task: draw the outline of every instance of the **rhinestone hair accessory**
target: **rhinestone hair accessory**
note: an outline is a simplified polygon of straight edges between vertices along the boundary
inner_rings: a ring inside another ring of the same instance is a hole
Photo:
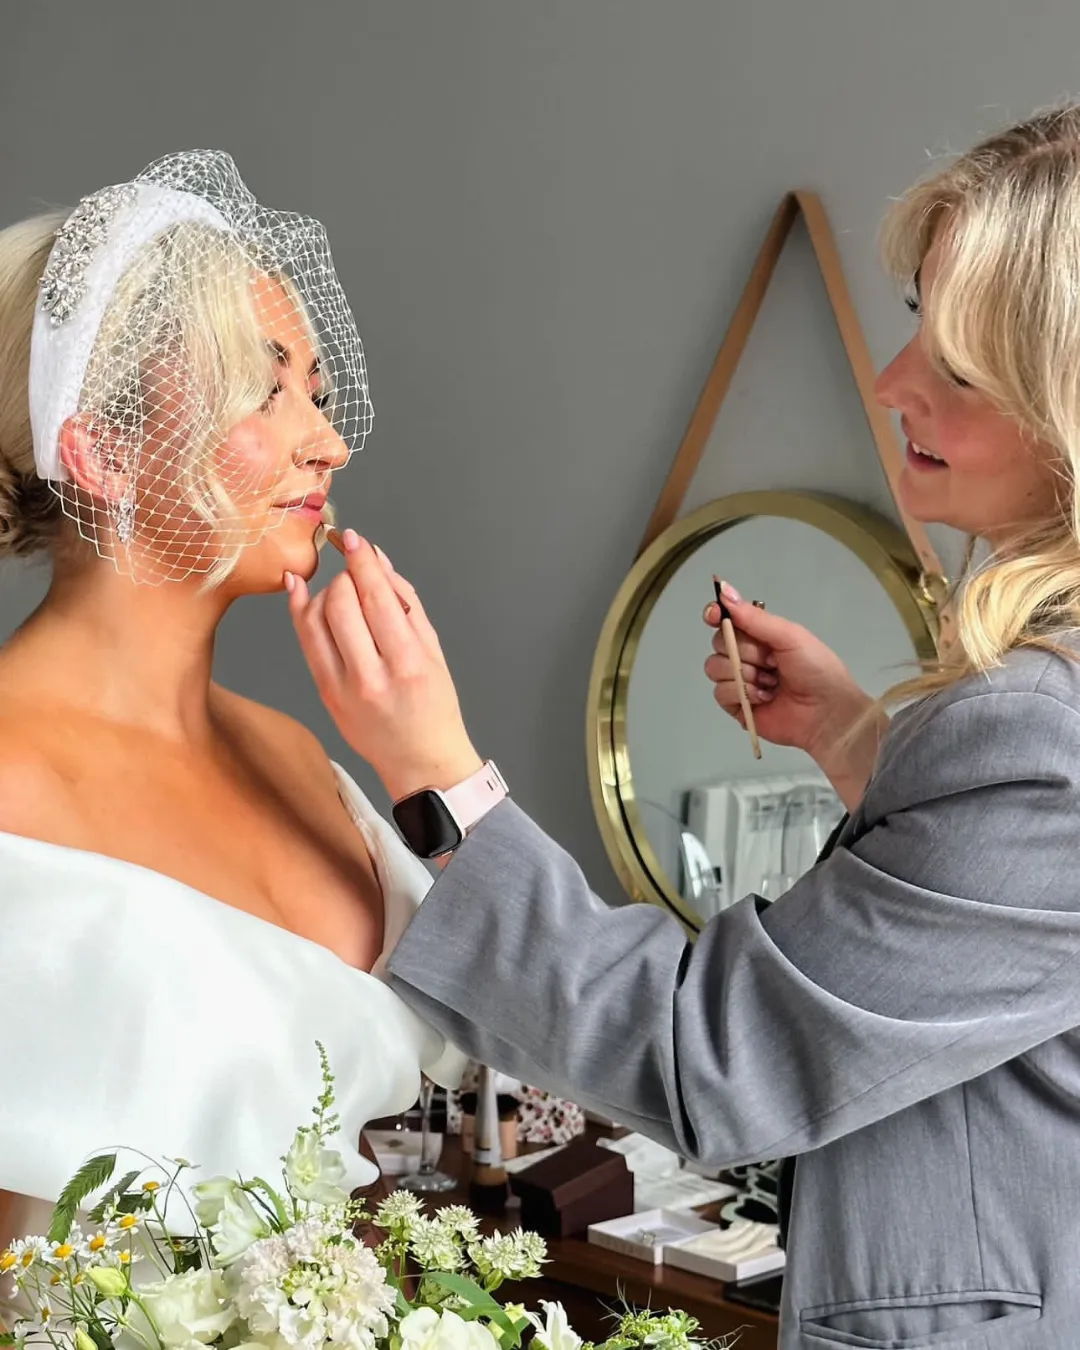
[[[128,183],[106,187],[83,199],[59,229],[41,281],[31,343],[30,407],[37,472],[51,486],[82,537],[132,579],[153,584],[200,575],[212,582],[227,575],[244,551],[278,528],[315,543],[332,473],[362,446],[373,420],[363,348],[319,221],[259,205],[227,153],[186,150],[158,160]]]
[[[54,247],[41,282],[42,306],[54,325],[59,325],[68,319],[84,295],[86,287],[85,274],[94,251],[106,238],[109,225],[119,208],[135,201],[138,193],[132,184],[126,184],[103,189],[85,198],[57,232]]]

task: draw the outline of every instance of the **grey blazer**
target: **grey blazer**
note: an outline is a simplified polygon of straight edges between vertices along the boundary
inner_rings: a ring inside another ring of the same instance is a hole
[[[897,717],[865,795],[834,852],[771,907],[751,896],[714,918],[692,946],[675,920],[649,905],[609,908],[591,892],[577,865],[512,803],[502,803],[470,836],[418,912],[389,963],[393,985],[416,1009],[476,1058],[589,1105],[695,1159],[719,1165],[798,1154],[780,1340],[781,1347],[985,1347],[989,1350],[1076,1350],[1080,1343],[1080,665],[1031,651],[1015,654],[1003,669],[929,700]]]

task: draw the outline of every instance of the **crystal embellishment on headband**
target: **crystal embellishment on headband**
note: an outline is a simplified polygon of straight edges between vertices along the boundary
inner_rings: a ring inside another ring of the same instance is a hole
[[[96,251],[108,236],[109,227],[120,208],[134,203],[138,192],[132,183],[103,188],[83,199],[57,231],[50,259],[41,279],[42,304],[53,326],[60,326],[75,312],[86,291],[85,273]]]

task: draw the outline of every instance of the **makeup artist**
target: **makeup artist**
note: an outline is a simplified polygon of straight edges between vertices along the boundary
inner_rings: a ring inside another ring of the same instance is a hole
[[[449,861],[388,964],[393,986],[442,1032],[480,1060],[577,1099],[693,1158],[716,1165],[799,1154],[780,1333],[782,1347],[953,1345],[1075,1350],[1080,1291],[1080,672],[1075,656],[1080,605],[1080,107],[1069,107],[1009,129],[909,191],[890,212],[883,241],[889,266],[910,287],[915,333],[878,380],[879,399],[898,412],[909,443],[901,491],[912,517],[949,524],[983,540],[991,559],[967,579],[958,607],[959,639],[945,664],[898,691],[903,708],[889,724],[830,651],[797,625],[728,595],[761,738],[807,749],[852,812],[834,851],[771,907],[752,896],[715,916],[692,946],[673,917],[652,906],[610,907],[594,895],[576,864],[522,812],[472,747],[436,637],[414,592],[368,544],[349,535],[349,577],[326,602],[293,588],[293,618],[322,695],[347,740],[382,775],[407,838],[420,853],[449,847]],[[739,703],[722,643],[705,663],[720,707],[734,714]],[[430,788],[450,790],[450,813]]]

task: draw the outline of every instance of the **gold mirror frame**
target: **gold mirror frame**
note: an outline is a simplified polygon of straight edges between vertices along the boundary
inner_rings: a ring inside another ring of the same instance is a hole
[[[638,810],[629,755],[626,720],[629,680],[644,626],[670,577],[701,545],[735,525],[754,518],[771,516],[801,521],[825,532],[859,558],[871,571],[899,613],[912,642],[916,660],[933,660],[937,653],[939,629],[937,606],[927,592],[921,563],[905,533],[882,515],[841,498],[811,493],[763,491],[718,498],[669,526],[641,554],[610,607],[594,658],[587,704],[588,765],[590,789],[605,848],[613,867],[632,900],[665,905],[694,933],[700,930],[701,920],[670,884],[650,844]],[[707,654],[704,627],[702,664]],[[703,593],[702,609],[710,597]]]

